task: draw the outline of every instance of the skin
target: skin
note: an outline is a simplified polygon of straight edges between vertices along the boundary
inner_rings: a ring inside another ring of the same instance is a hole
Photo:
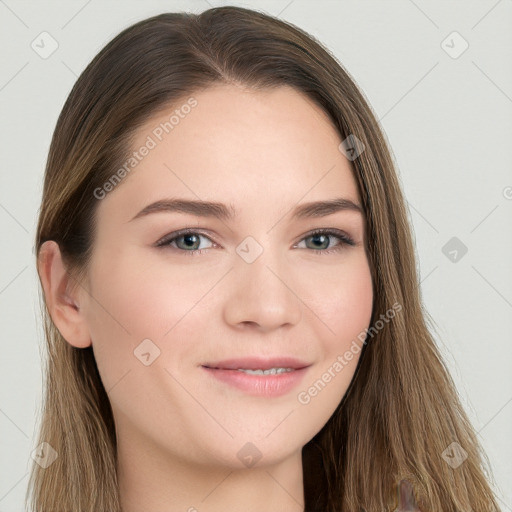
[[[56,242],[44,243],[38,268],[53,320],[66,341],[78,349],[92,345],[99,371],[112,405],[118,439],[120,497],[124,512],[217,511],[233,510],[278,512],[304,510],[301,449],[328,421],[349,386],[357,364],[357,353],[307,405],[298,402],[298,393],[310,388],[370,323],[373,297],[371,278],[365,246],[364,216],[348,209],[322,218],[291,219],[291,210],[299,203],[343,197],[361,204],[349,161],[337,148],[342,140],[325,113],[305,96],[288,87],[256,92],[236,85],[219,85],[194,95],[198,103],[113,191],[98,203],[98,229],[86,284],[74,287],[68,279]],[[281,397],[252,396],[210,377],[200,365],[208,361],[248,355],[291,355],[312,363],[299,386]],[[210,200],[234,205],[239,214],[231,221],[163,211],[130,221],[146,204],[167,197]],[[192,256],[182,237],[171,246],[158,248],[153,244],[185,226],[205,230],[194,247],[206,250]],[[349,234],[357,244],[326,253],[342,242],[332,236],[318,248],[307,232],[319,228],[337,228]],[[263,247],[263,253],[250,265],[239,256],[235,249],[249,235]],[[139,130],[133,146],[137,150],[160,122],[168,120],[176,105],[157,115]],[[153,341],[161,354],[147,367],[133,353],[145,338]],[[247,468],[236,454],[249,441],[263,454],[257,464]]]

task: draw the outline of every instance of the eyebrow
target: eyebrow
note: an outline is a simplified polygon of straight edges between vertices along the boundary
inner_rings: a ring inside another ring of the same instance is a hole
[[[226,205],[222,203],[198,200],[172,199],[161,199],[146,206],[128,222],[154,213],[171,212],[185,213],[201,217],[214,217],[223,220],[231,220],[238,214],[232,204]],[[303,203],[297,206],[293,212],[293,218],[299,219],[324,217],[340,211],[354,211],[363,214],[363,210],[361,206],[349,199],[341,198],[336,198],[329,200]]]

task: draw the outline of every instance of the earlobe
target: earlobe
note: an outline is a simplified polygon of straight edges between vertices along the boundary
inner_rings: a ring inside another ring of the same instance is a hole
[[[67,271],[58,245],[54,240],[43,242],[38,255],[38,272],[44,292],[46,303],[54,324],[66,341],[76,348],[85,348],[91,345],[91,341],[84,311],[81,307],[79,295],[80,288],[71,277]]]

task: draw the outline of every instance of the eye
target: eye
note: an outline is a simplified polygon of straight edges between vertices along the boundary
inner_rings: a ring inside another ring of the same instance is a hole
[[[354,240],[344,232],[337,229],[330,228],[328,229],[318,229],[306,235],[300,242],[310,239],[313,243],[313,247],[305,247],[319,254],[323,254],[341,251],[347,246],[352,246],[356,245]],[[184,229],[170,234],[155,244],[158,247],[164,247],[189,253],[192,255],[202,254],[207,248],[200,248],[201,242],[201,237],[211,241],[209,237],[196,229]],[[337,239],[338,243],[332,248],[328,248],[332,238]]]
[[[355,241],[348,235],[340,230],[331,228],[329,229],[318,229],[310,233],[300,241],[310,239],[313,243],[313,247],[307,247],[319,254],[328,254],[334,252],[338,252],[344,249],[346,245],[351,246],[356,246]],[[327,249],[332,238],[337,239],[339,243],[332,248]]]
[[[204,249],[199,249],[200,242],[200,238],[203,237],[210,240],[207,236],[195,230],[189,229],[184,229],[170,234],[156,244],[157,247],[169,247],[172,249],[183,249],[183,252],[189,252],[193,255],[202,253]]]

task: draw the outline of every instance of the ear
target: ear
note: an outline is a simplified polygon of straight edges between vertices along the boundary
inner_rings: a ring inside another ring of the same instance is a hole
[[[81,287],[70,276],[63,261],[59,246],[55,241],[47,241],[42,244],[39,252],[37,262],[38,272],[43,288],[47,306],[53,321],[58,330],[67,342],[77,348],[86,348],[92,344],[84,313],[84,308],[81,309],[81,298],[84,294],[80,293]]]

